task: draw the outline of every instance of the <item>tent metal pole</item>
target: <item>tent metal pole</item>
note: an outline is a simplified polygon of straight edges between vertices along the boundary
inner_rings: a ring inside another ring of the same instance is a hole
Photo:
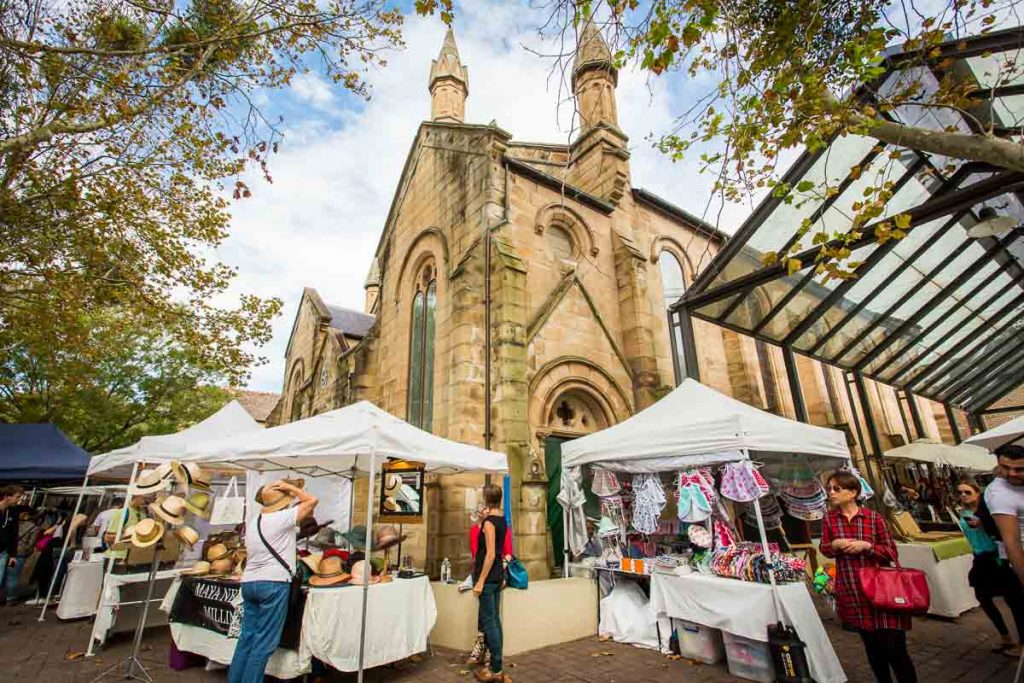
[[[101,586],[101,593],[96,615],[93,620],[93,628],[90,632],[88,645],[85,657],[94,657],[95,640],[94,635],[97,615],[104,607],[107,584],[115,561],[113,557],[108,557]],[[132,496],[132,492],[138,472],[140,463],[136,461],[133,466],[121,511],[121,521],[112,546],[119,542],[124,531],[127,512]],[[101,539],[104,532],[101,530]]]
[[[358,673],[358,683],[363,683],[364,675],[364,654],[369,580],[372,572],[371,555],[372,524],[374,501],[374,491],[376,480],[376,455],[375,450],[371,450],[370,457],[368,482],[366,531],[364,553],[363,599],[362,604],[359,650]]]
[[[569,574],[569,556],[568,539],[567,516],[567,511],[563,505],[562,515],[563,529],[563,578],[568,578]]]
[[[54,590],[57,578],[60,573],[60,569],[63,563],[70,541],[71,533],[67,533],[65,536],[58,562],[53,573],[40,615],[36,621],[43,622],[45,618],[46,611]],[[78,513],[85,493],[89,478],[88,473],[84,478],[71,519],[73,520]]]
[[[771,566],[773,561],[763,519],[760,498],[757,498],[754,506],[762,548],[769,565],[768,573],[773,597],[773,603],[775,608],[777,621],[782,621],[783,617],[783,612],[773,569]]]

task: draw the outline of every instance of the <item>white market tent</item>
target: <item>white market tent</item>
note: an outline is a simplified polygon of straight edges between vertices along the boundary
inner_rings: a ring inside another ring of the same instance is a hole
[[[686,379],[672,392],[653,405],[621,423],[562,445],[563,469],[588,464],[598,464],[607,469],[626,472],[655,472],[734,461],[747,457],[741,454],[807,454],[835,460],[831,466],[837,466],[849,460],[850,455],[844,434],[839,431],[798,422],[763,411],[720,393],[692,379]]]
[[[302,420],[248,434],[190,445],[181,460],[211,465],[234,465],[256,470],[290,470],[312,477],[331,475],[351,477],[369,476],[369,491],[373,490],[380,463],[389,458],[422,462],[426,471],[445,474],[472,471],[503,473],[508,471],[506,455],[442,438],[419,429],[366,401]],[[369,571],[364,575],[358,680],[362,682],[369,576]],[[367,499],[366,529],[372,528],[375,499],[372,494]],[[365,556],[369,558],[372,535],[367,534]]]
[[[963,442],[993,450],[998,447],[1007,444],[1024,445],[1024,416],[1021,416],[979,434],[967,438]]]
[[[128,477],[128,469],[140,462],[152,463],[165,462],[182,458],[189,445],[220,438],[235,437],[245,434],[264,430],[235,399],[204,420],[177,433],[144,437],[134,444],[92,458],[87,474],[91,476],[100,473],[114,474],[110,471],[117,469],[122,476]]]
[[[990,472],[997,464],[995,457],[984,448],[968,444],[961,444],[957,446],[948,445],[934,439],[920,439],[910,443],[884,452],[884,457],[889,460],[905,460],[964,468],[973,472]]]

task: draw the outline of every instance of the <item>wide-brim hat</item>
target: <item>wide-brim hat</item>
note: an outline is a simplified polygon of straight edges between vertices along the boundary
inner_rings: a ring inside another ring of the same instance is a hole
[[[287,508],[297,500],[296,496],[282,491],[267,491],[267,486],[261,486],[257,491],[255,497],[255,501],[262,506],[262,513],[269,513],[278,511]],[[304,479],[286,479],[283,481],[299,488],[304,488]]]
[[[374,549],[380,550],[384,550],[404,541],[408,535],[400,535],[397,529],[393,526],[389,525],[385,525],[377,528],[374,537]]]
[[[209,562],[202,560],[195,563],[192,567],[181,572],[182,575],[199,576],[209,575],[211,566]]]
[[[210,576],[225,576],[230,574],[234,571],[235,565],[234,561],[229,557],[225,557],[210,562]]]
[[[316,587],[336,585],[347,582],[351,579],[351,574],[344,571],[344,562],[340,557],[334,556],[328,556],[321,559],[316,570],[316,575],[309,579],[309,585]]]
[[[302,563],[307,566],[312,573],[317,573],[321,561],[324,553],[312,553],[310,554],[299,558]]]
[[[164,463],[153,469],[141,471],[137,476],[132,488],[132,495],[154,493],[164,489],[167,484],[167,480],[171,475],[172,471],[172,467],[170,463]]]
[[[209,491],[211,488],[211,482],[209,474],[196,463],[188,462],[184,463],[174,462],[172,465],[172,472],[176,480],[185,487],[186,491],[195,488]]]
[[[196,491],[184,499],[184,507],[190,512],[204,519],[209,519],[212,511],[213,497],[211,494],[205,491]]]
[[[329,548],[337,546],[339,533],[335,530],[329,527],[325,527],[320,529],[318,533],[309,541],[310,545],[322,548]]]
[[[197,531],[188,526],[182,526],[174,531],[176,537],[190,550],[199,542],[200,538]]]
[[[363,525],[358,525],[353,527],[348,531],[341,534],[349,543],[352,548],[357,550],[361,550],[365,549],[367,538],[366,527]],[[371,547],[371,550],[376,549],[375,547]]]
[[[164,526],[158,520],[150,519],[142,519],[132,529],[130,540],[133,545],[140,548],[144,548],[149,547],[155,544],[162,538],[164,531]]]
[[[351,571],[350,583],[357,585],[363,584],[366,579],[365,575],[367,563],[363,560],[359,560],[353,564]],[[374,576],[372,572],[372,564],[368,581],[369,584],[377,584],[380,580],[379,576]]]
[[[232,554],[232,550],[222,543],[216,543],[206,549],[206,559],[211,562],[226,558],[227,558]]]
[[[184,500],[175,494],[170,496],[162,497],[150,504],[149,508],[151,512],[173,526],[178,526],[184,523],[185,519],[185,509]]]
[[[385,493],[390,493],[401,489],[402,483],[402,479],[401,475],[393,473],[385,474],[384,481],[384,487]]]
[[[324,523],[318,523],[314,517],[310,516],[300,521],[297,539],[302,540],[316,536],[321,530],[334,521],[330,520]]]

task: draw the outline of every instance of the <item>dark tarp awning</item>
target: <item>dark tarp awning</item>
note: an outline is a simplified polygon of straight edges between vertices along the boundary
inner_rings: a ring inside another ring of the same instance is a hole
[[[800,202],[771,197],[763,202],[702,272],[677,305],[697,317],[934,400],[974,411],[986,408],[1024,380],[1024,174],[880,143],[873,138],[850,134],[836,136],[826,148],[802,154],[783,179],[793,187],[805,181],[830,190]],[[992,127],[994,133],[1019,142],[1024,128],[1024,76],[1019,68],[1010,83],[994,82],[996,66],[1011,63],[1024,67],[1024,30],[1015,29],[945,44],[932,64],[908,67],[904,56],[893,54],[876,93],[862,96],[881,97],[912,79],[927,90],[949,75],[975,86],[976,106],[968,117],[956,111],[908,104],[894,108],[885,115],[906,125],[971,133],[979,120]],[[883,217],[859,230],[863,236],[850,244],[856,279],[828,281],[814,272],[821,244],[807,245],[813,234],[851,231],[851,206],[863,199],[866,186],[892,188]],[[1001,234],[976,238],[967,235],[984,207],[1013,220]],[[905,238],[878,243],[874,227],[899,214],[908,214],[913,220]],[[784,263],[772,264],[770,257],[792,251],[803,267],[790,274]],[[801,246],[800,225],[812,226]]]
[[[90,460],[90,455],[71,441],[54,424],[41,423],[37,424],[0,424],[0,480],[65,480],[80,479],[84,477]]]

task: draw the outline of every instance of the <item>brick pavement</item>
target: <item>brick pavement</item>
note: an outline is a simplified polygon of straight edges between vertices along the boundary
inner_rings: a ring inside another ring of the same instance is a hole
[[[96,658],[69,660],[65,656],[84,650],[91,621],[60,622],[51,614],[45,623],[37,623],[38,609],[19,606],[0,609],[0,681],[38,681],[46,683],[86,683],[127,654],[131,643],[129,636],[117,636]],[[518,683],[539,681],[605,683],[645,681],[732,681],[723,666],[709,666],[669,660],[655,653],[591,638],[511,657],[507,671]],[[1015,660],[988,653],[996,643],[995,632],[980,610],[973,610],[954,622],[918,618],[909,639],[921,682],[942,681],[1011,681]],[[469,674],[458,653],[439,650],[432,654],[371,671],[367,681],[418,681],[448,683],[469,681]],[[181,673],[170,671],[165,664],[169,633],[165,628],[151,629],[144,641],[142,657],[156,682],[225,682],[225,673],[191,669]],[[825,625],[852,683],[872,682],[857,635],[841,631],[832,617],[824,614]],[[330,683],[355,681],[353,675],[333,675],[327,679]]]

